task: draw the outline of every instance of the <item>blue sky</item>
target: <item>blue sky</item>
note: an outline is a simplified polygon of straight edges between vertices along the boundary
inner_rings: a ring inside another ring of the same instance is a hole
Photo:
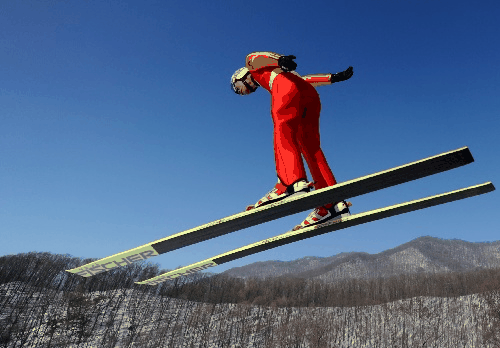
[[[495,1],[280,1],[226,2],[190,1],[2,1],[0,12],[0,256],[37,250],[98,259],[238,212],[262,197],[276,183],[269,93],[261,89],[249,96],[237,96],[228,87],[231,74],[244,64],[244,56],[254,50],[296,55],[300,74],[339,72],[352,64],[355,76],[346,82],[317,88],[322,100],[321,145],[338,181],[348,180],[467,145],[477,161],[462,168],[352,199],[355,213],[490,181],[499,186],[499,114],[500,8]],[[307,256],[328,256],[351,251],[378,253],[424,235],[477,242],[500,240],[497,218],[500,199],[496,192],[383,220],[302,241],[250,256],[210,270],[216,272],[258,261],[291,260]],[[308,214],[304,212],[159,256],[150,260],[170,269],[185,265],[288,231]]]

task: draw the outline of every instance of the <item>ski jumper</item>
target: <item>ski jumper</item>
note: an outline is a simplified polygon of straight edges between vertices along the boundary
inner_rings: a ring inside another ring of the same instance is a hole
[[[315,190],[334,185],[337,183],[320,146],[319,123],[321,105],[319,96],[312,84],[317,83],[325,84],[330,78],[326,75],[309,75],[304,78],[294,72],[284,72],[278,68],[278,63],[252,69],[252,61],[260,55],[269,58],[265,52],[258,52],[247,56],[247,65],[254,80],[261,86],[271,93],[271,111],[274,127],[274,151],[277,175],[282,184],[288,186],[307,177],[302,158],[304,156],[315,184]]]

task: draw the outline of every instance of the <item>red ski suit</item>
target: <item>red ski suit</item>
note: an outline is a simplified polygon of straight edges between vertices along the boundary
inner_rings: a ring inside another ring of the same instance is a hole
[[[307,178],[301,154],[305,158],[315,184],[315,190],[334,185],[337,183],[320,146],[319,122],[321,105],[319,96],[312,84],[329,84],[330,75],[310,75],[302,77],[294,72],[283,72],[278,66],[276,59],[274,64],[269,58],[273,55],[265,52],[257,52],[247,56],[247,65],[254,80],[261,86],[271,93],[271,112],[274,125],[274,150],[277,175],[282,184],[288,186],[301,179]],[[267,66],[258,66],[258,64],[251,64],[259,57],[267,58]]]

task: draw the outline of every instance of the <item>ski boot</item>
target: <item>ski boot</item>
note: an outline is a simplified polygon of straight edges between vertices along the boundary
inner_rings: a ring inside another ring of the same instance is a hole
[[[328,204],[318,208],[314,209],[300,225],[296,225],[293,229],[293,231],[299,230],[299,229],[323,223],[330,220],[338,220],[351,215],[349,209],[352,204],[351,202],[342,201],[334,204]]]
[[[288,187],[284,185],[278,180],[278,182],[272,190],[270,191],[254,205],[250,205],[246,207],[246,211],[248,211],[268,204],[280,201],[286,198],[290,198],[310,192],[314,184],[313,182],[308,182],[305,179],[301,179],[292,184]]]

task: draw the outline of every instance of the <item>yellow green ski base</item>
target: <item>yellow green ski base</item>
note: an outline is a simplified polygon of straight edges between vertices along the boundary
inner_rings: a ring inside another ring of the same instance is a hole
[[[471,186],[466,188],[390,206],[357,214],[338,220],[331,221],[318,225],[305,228],[295,231],[291,231],[224,253],[202,261],[183,267],[137,283],[145,285],[156,285],[167,280],[190,274],[259,252],[315,236],[369,222],[441,204],[482,194],[495,190],[494,186],[490,181],[479,185]]]
[[[259,224],[314,208],[328,203],[340,201],[442,172],[468,164],[474,160],[467,146],[458,149],[440,154],[383,171],[368,175],[309,193],[270,204],[251,210],[229,216],[149,243],[136,248],[115,254],[67,271],[85,277],[89,277],[109,270],[153,257],[177,249]]]

